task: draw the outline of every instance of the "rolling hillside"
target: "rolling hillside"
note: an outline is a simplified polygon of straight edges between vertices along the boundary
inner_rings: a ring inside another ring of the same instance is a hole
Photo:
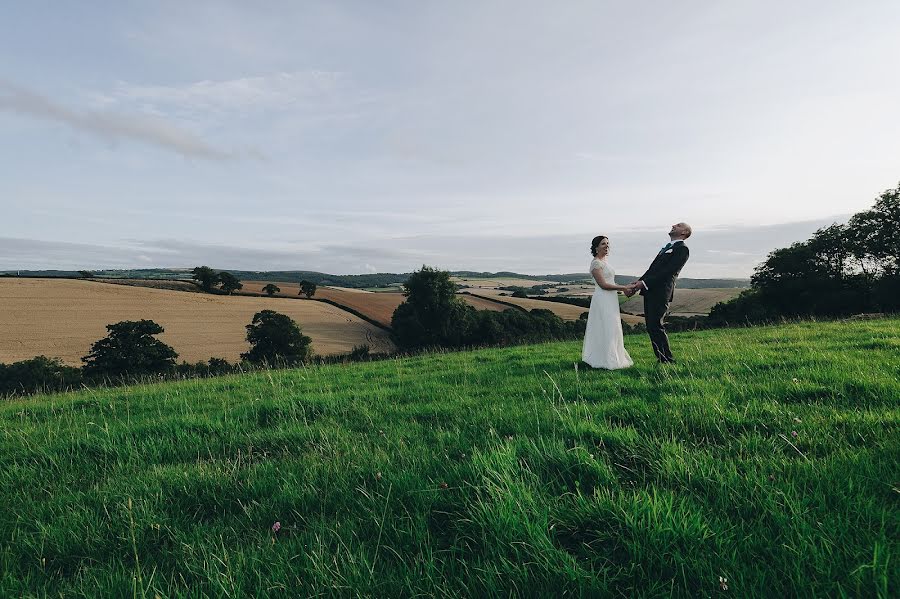
[[[373,352],[392,352],[394,347],[385,331],[339,308],[320,302],[308,302],[276,298],[243,297],[214,295],[121,285],[112,285],[80,280],[0,278],[0,362],[8,363],[43,355],[60,358],[67,364],[78,365],[94,341],[106,336],[105,325],[124,320],[152,319],[166,329],[160,338],[179,352],[179,359],[194,362],[214,357],[237,361],[240,353],[248,349],[245,327],[259,309],[272,309],[288,315],[299,323],[305,334],[311,337],[314,351],[322,355],[347,353],[355,346],[368,344]]]
[[[346,366],[325,366],[12,400],[0,406],[0,596],[386,596],[832,596],[897,596],[900,525],[897,498],[900,475],[900,319],[679,333],[671,337],[679,365],[657,367],[644,336],[625,337],[637,367],[615,372],[576,369],[581,344],[572,342],[428,355]]]

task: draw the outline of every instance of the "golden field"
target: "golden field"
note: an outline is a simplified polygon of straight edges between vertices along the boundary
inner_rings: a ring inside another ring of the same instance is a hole
[[[704,315],[709,313],[711,309],[716,303],[728,301],[741,293],[745,289],[737,288],[682,289],[676,288],[673,301],[670,305],[670,315]],[[632,314],[643,314],[643,298],[637,295],[624,302],[621,306],[621,311]]]
[[[318,287],[313,298],[328,300],[356,311],[377,322],[389,327],[393,313],[405,298],[403,294],[398,292],[372,292],[363,290],[332,287]],[[480,310],[485,309],[501,311],[509,307],[489,300],[468,296],[462,296],[467,303]],[[299,287],[297,283],[285,283],[275,282],[281,292],[275,296],[297,297],[299,293]],[[262,293],[262,288],[270,282],[263,281],[244,281],[242,292],[255,293]]]
[[[544,309],[549,310],[564,320],[578,320],[582,314],[590,309],[568,304],[543,301],[538,299],[510,297],[509,292],[496,289],[480,289],[476,290],[466,289],[478,297],[494,299],[530,310],[537,309]],[[643,323],[643,317],[623,312],[621,316],[623,321],[629,324]]]
[[[248,350],[245,327],[259,310],[271,309],[288,315],[300,325],[304,333],[312,338],[313,349],[319,355],[347,353],[355,346],[367,344],[374,353],[395,351],[387,332],[337,307],[321,302],[276,298],[211,295],[79,280],[0,278],[0,362],[9,363],[42,355],[59,358],[69,365],[79,365],[93,342],[106,336],[106,325],[125,320],[151,319],[164,327],[166,332],[158,337],[178,351],[179,360],[194,362],[216,356],[237,362],[240,353]]]

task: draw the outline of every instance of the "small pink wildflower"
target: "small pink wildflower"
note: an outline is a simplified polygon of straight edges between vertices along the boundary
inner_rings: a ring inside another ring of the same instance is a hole
[[[277,522],[274,522],[271,528],[273,532],[274,533],[278,533],[281,529],[281,525],[280,521],[275,521]]]
[[[797,438],[798,436],[798,432],[795,430],[794,429],[791,433],[792,437]]]

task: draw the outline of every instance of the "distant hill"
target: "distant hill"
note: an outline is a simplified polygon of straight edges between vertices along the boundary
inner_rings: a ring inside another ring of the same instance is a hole
[[[307,280],[320,285],[357,288],[385,287],[404,283],[411,273],[380,273],[353,275],[338,275],[313,271],[253,271],[224,269],[242,280],[296,282]],[[181,279],[190,278],[191,269],[106,269],[91,271],[96,278],[136,278],[159,279]],[[451,271],[453,276],[469,278],[515,278],[539,281],[571,282],[591,280],[582,273],[527,275],[505,271],[497,272]],[[751,286],[749,279],[701,279],[679,278],[678,283],[679,288],[686,289],[721,288],[743,288]],[[55,270],[9,270],[0,272],[0,276],[43,277],[56,277],[71,278],[80,276],[79,271]],[[615,280],[622,285],[636,280],[636,276],[618,275]]]

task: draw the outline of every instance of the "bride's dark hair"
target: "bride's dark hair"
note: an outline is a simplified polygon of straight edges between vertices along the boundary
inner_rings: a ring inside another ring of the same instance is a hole
[[[591,245],[590,252],[592,256],[596,257],[597,253],[597,249],[599,244],[608,237],[600,235],[592,239]]]

